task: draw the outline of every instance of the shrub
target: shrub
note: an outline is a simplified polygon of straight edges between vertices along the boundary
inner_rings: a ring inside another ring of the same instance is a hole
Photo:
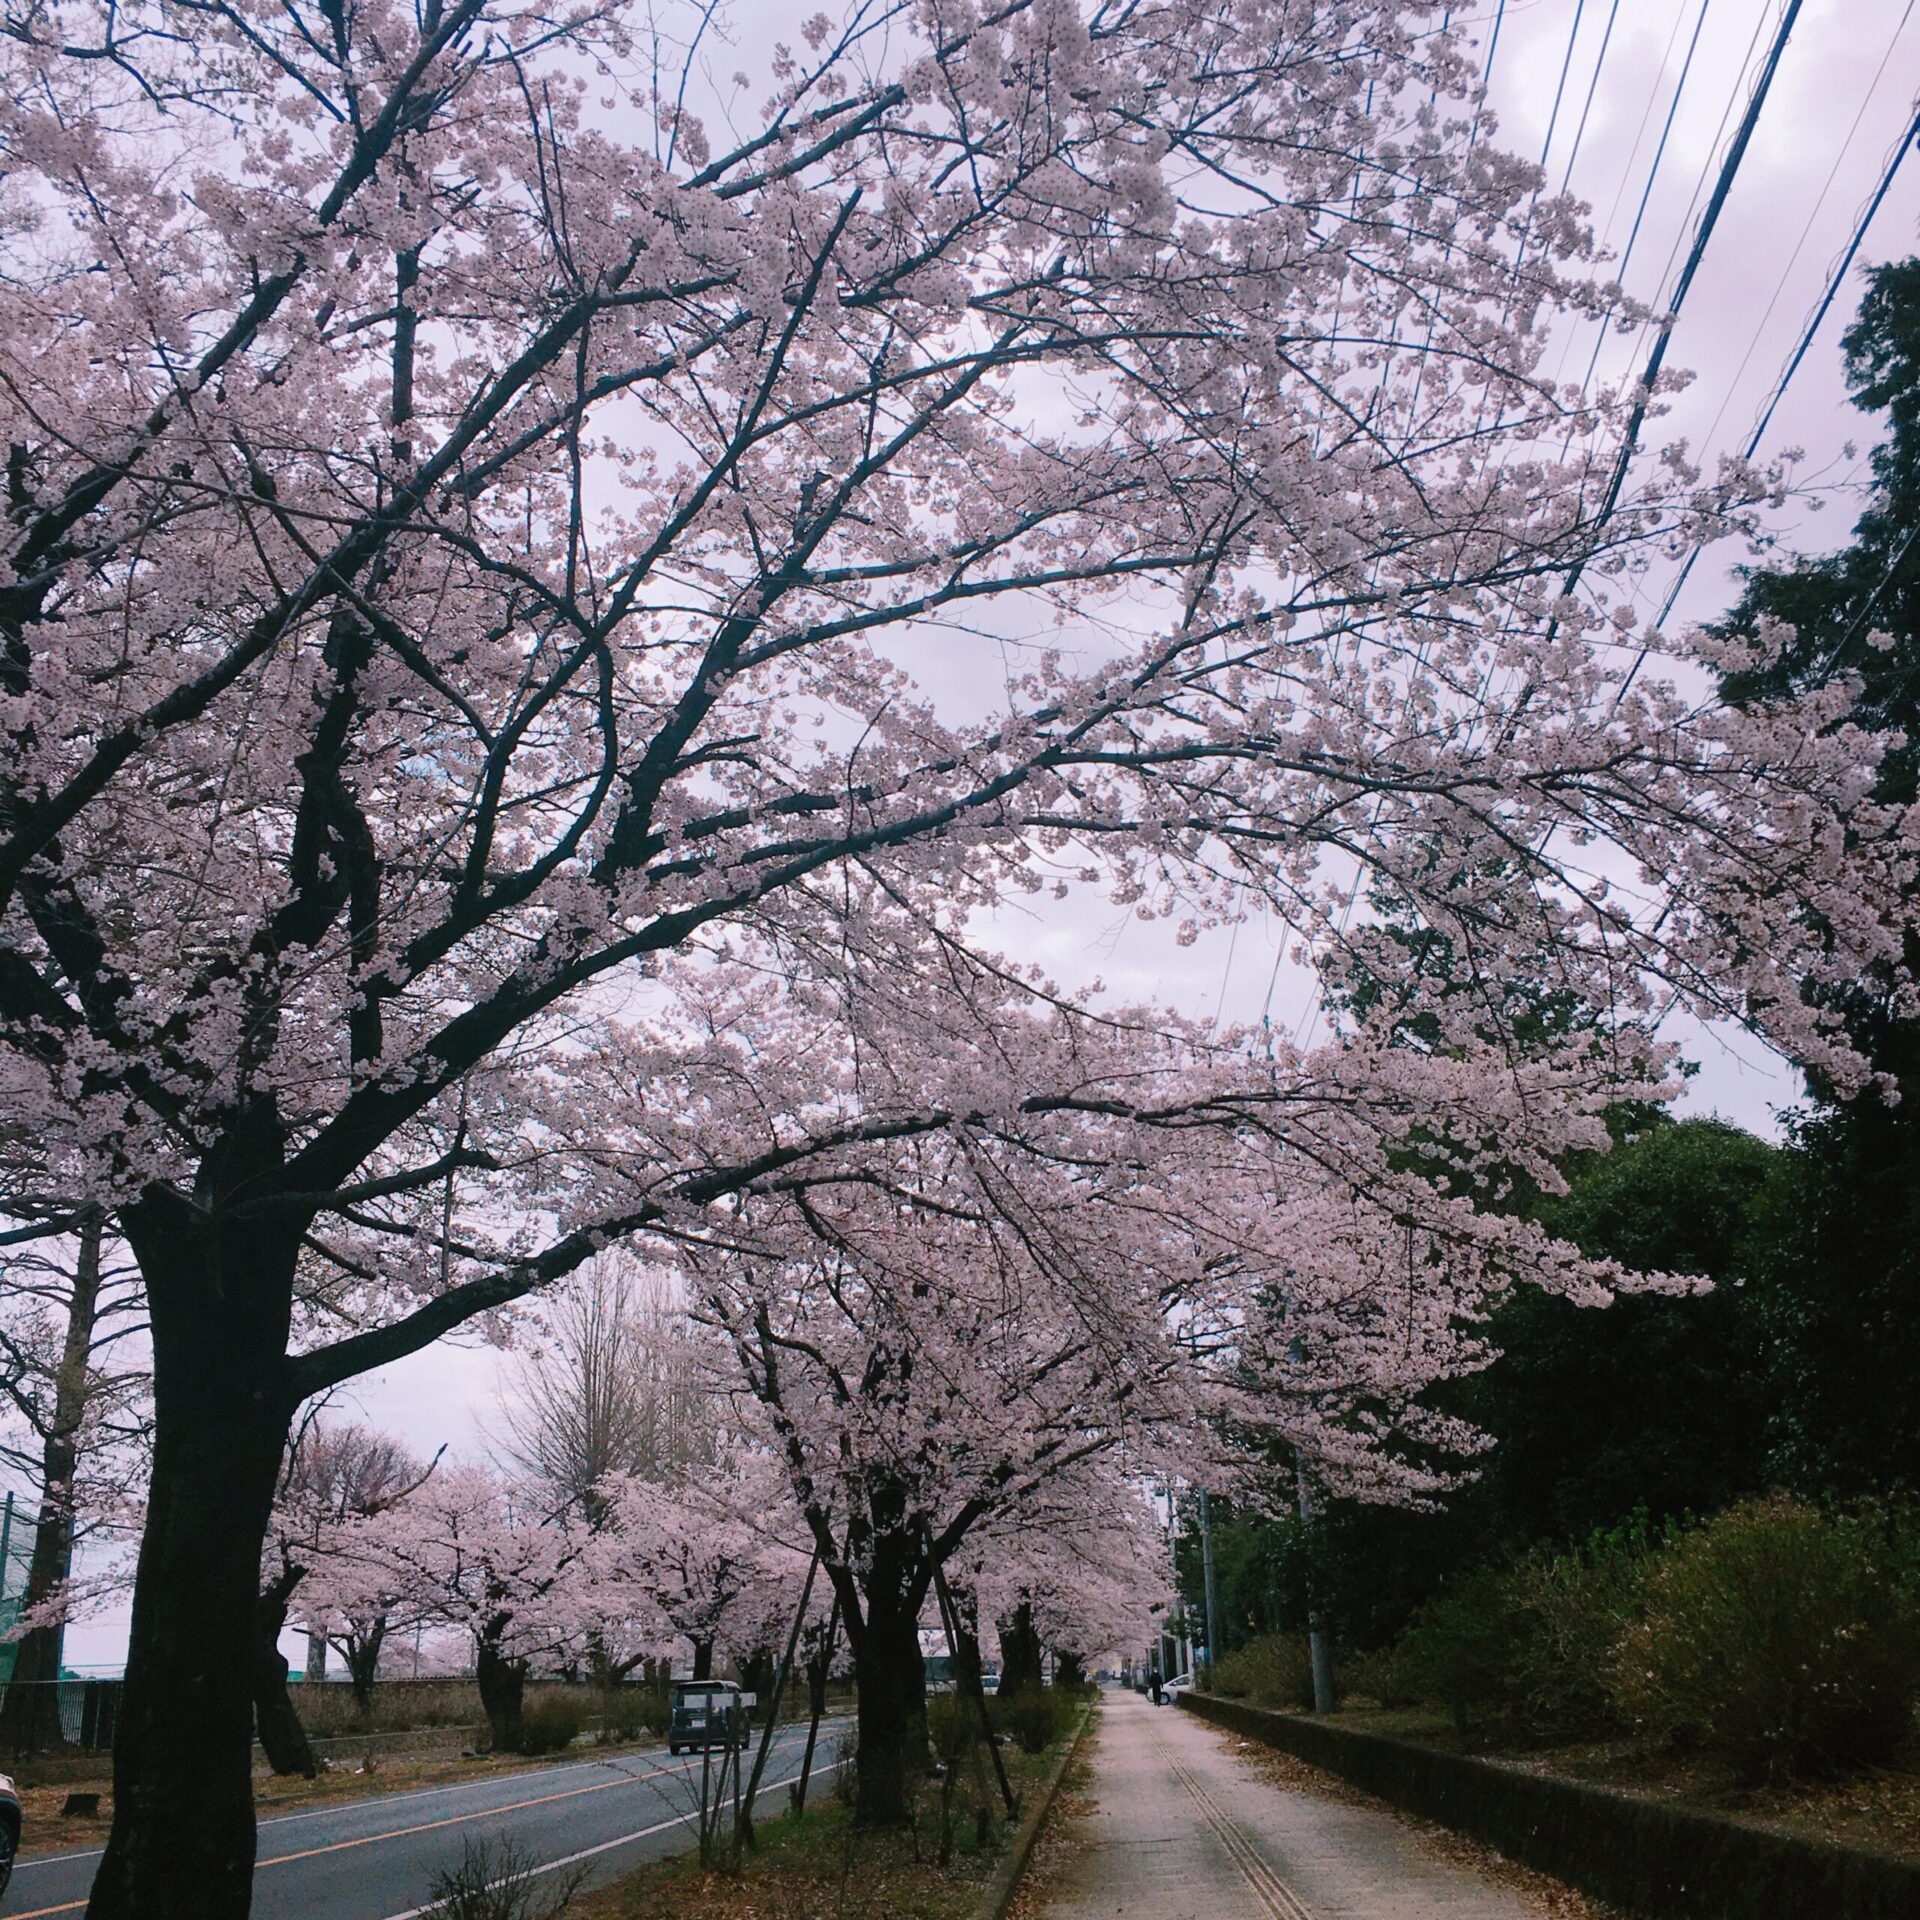
[[[349,1685],[339,1680],[297,1683],[291,1690],[296,1710],[311,1738],[330,1738],[377,1732],[400,1732],[439,1727],[472,1726],[483,1720],[476,1683],[468,1677],[439,1680],[391,1680],[375,1683],[369,1712],[360,1713]]]
[[[569,1747],[582,1730],[585,1714],[582,1701],[572,1695],[555,1692],[530,1699],[525,1706],[513,1750],[519,1754],[533,1756],[562,1751]]]
[[[1509,1597],[1517,1634],[1513,1660],[1513,1717],[1530,1733],[1598,1732],[1618,1723],[1612,1676],[1621,1648],[1644,1616],[1647,1577],[1658,1550],[1658,1539],[1642,1513],[1621,1527],[1596,1532],[1577,1553],[1539,1549],[1519,1561],[1508,1578]]]
[[[996,1727],[1029,1754],[1043,1753],[1058,1735],[1064,1718],[1064,1708],[1060,1696],[1052,1689],[1031,1686],[1021,1688],[1010,1695],[998,1696],[994,1702]]]
[[[1518,1651],[1526,1628],[1510,1568],[1488,1566],[1472,1569],[1427,1602],[1404,1634],[1398,1648],[1410,1686],[1416,1698],[1449,1711],[1463,1736],[1489,1719],[1513,1717],[1521,1697]]]
[[[599,1696],[600,1731],[597,1737],[601,1744],[635,1740],[643,1735],[662,1736],[667,1732],[670,1716],[670,1700],[656,1689],[637,1686],[616,1686],[605,1689]]]
[[[589,1869],[583,1865],[551,1878],[510,1839],[496,1843],[468,1838],[459,1865],[436,1872],[429,1885],[429,1903],[423,1911],[423,1920],[559,1920],[585,1881]]]
[[[858,1743],[857,1734],[853,1729],[847,1729],[840,1736],[835,1746],[832,1764],[832,1787],[835,1798],[844,1807],[850,1810],[856,1806],[858,1797],[857,1770]]]
[[[1907,1733],[1920,1674],[1920,1640],[1888,1533],[1864,1515],[1829,1515],[1800,1501],[1776,1497],[1743,1503],[1671,1543],[1648,1574],[1645,1618],[1628,1637],[1612,1670],[1615,1696],[1647,1728],[1720,1754],[1750,1777],[1780,1779],[1887,1760]]]
[[[1418,1697],[1410,1664],[1399,1646],[1394,1646],[1348,1655],[1341,1664],[1341,1681],[1345,1689],[1384,1708],[1397,1708],[1414,1704]]]
[[[1230,1697],[1251,1699],[1254,1703],[1270,1707],[1311,1710],[1315,1701],[1309,1644],[1303,1635],[1275,1634],[1256,1639],[1220,1659],[1210,1671],[1210,1690]]]
[[[955,1692],[948,1691],[930,1694],[927,1705],[929,1746],[934,1758],[944,1765],[970,1755],[981,1734],[978,1709],[973,1701]]]

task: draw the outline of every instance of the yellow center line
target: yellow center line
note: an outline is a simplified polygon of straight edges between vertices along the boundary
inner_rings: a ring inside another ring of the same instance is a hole
[[[638,1774],[622,1774],[618,1778],[510,1803],[271,1857],[255,1862],[255,1870],[365,1846],[516,1811],[690,1771],[691,1761]],[[41,1907],[11,1916],[7,1920],[46,1920],[47,1916],[79,1912],[89,1903],[84,1899]]]

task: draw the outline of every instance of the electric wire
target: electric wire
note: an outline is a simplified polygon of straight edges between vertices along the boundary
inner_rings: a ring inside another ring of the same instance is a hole
[[[1690,75],[1711,0],[1702,0],[1680,74],[1672,97],[1629,235],[1615,272],[1615,280],[1623,281],[1641,231]],[[1583,387],[1591,385],[1608,334],[1604,326],[1597,331]]]
[[[1702,438],[1702,446],[1710,446],[1800,257],[1890,65],[1892,53],[1910,21],[1917,0],[1909,0],[1883,53],[1867,92],[1830,167],[1800,233],[1736,369],[1729,380],[1720,408]],[[1775,391],[1783,392],[1790,374],[1784,374]]]
[[[1778,407],[1819,332],[1877,214],[1889,194],[1905,158],[1920,137],[1919,110],[1892,148],[1876,187],[1863,206],[1847,244],[1839,258],[1742,451],[1742,458],[1752,460]],[[1652,623],[1656,632],[1664,626],[1693,570],[1700,548],[1689,550]],[[1849,643],[1887,583],[1884,579],[1868,598],[1859,615],[1829,655],[1824,670],[1828,670]],[[1641,648],[1615,696],[1615,709],[1631,686],[1651,648]],[[1894,560],[1895,568],[1915,536],[1911,534]]]
[[[1593,536],[1596,541],[1617,505],[1630,466],[1672,334],[1741,165],[1804,1],[1789,0],[1737,130],[1724,158],[1712,194],[1702,212],[1689,253],[1646,364],[1606,492],[1594,521]],[[1591,553],[1573,566],[1562,589],[1563,595],[1572,593]]]

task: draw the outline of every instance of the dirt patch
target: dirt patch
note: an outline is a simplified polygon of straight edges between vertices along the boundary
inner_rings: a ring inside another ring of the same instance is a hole
[[[568,1910],[568,1920],[973,1920],[1012,1832],[995,1796],[984,1837],[977,1821],[974,1789],[969,1787],[948,1866],[937,1863],[937,1788],[924,1789],[915,1829],[874,1833],[853,1828],[850,1808],[834,1791],[831,1767],[825,1780],[817,1780],[804,1818],[761,1819],[758,1846],[736,1872],[702,1868],[685,1857],[657,1862],[577,1900]],[[1016,1791],[1024,1796],[1040,1791],[1057,1752],[1029,1756],[1003,1747]]]
[[[1085,1826],[1093,1811],[1093,1754],[1101,1734],[1098,1718],[1070,1765],[1038,1837],[1006,1920],[1042,1920],[1062,1881],[1087,1854],[1089,1843]]]

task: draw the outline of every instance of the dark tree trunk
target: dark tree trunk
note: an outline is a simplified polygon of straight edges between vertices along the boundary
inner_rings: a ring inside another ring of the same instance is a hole
[[[764,1713],[769,1711],[777,1670],[777,1661],[773,1649],[762,1648],[753,1650],[741,1664],[741,1683],[743,1691],[756,1695],[757,1711]]]
[[[141,1201],[124,1216],[147,1285],[154,1361],[155,1439],[147,1517],[138,1563],[114,1758],[114,1820],[87,1907],[89,1920],[246,1920],[256,1842],[250,1761],[254,1673],[244,1653],[256,1639],[261,1551],[292,1411],[285,1359],[300,1222],[235,1222],[218,1211],[231,1187],[262,1171],[258,1156],[278,1154],[270,1123],[261,1122],[217,1168],[209,1155],[204,1212],[167,1195]]]
[[[857,1695],[856,1823],[869,1827],[905,1825],[912,1817],[913,1785],[927,1770],[927,1717],[924,1661],[918,1641],[918,1603],[893,1582],[880,1583],[880,1570],[888,1556],[876,1554],[875,1581],[868,1593],[864,1620],[857,1635],[852,1635]]]
[[[1087,1684],[1082,1656],[1076,1653],[1056,1650],[1055,1685],[1061,1688],[1082,1688]]]
[[[55,1377],[52,1414],[42,1438],[39,1515],[20,1610],[28,1611],[52,1594],[70,1573],[75,1527],[75,1480],[79,1463],[79,1437],[88,1404],[88,1371],[97,1319],[102,1267],[102,1227],[96,1218],[81,1229],[59,1369]],[[19,1756],[56,1744],[60,1736],[55,1687],[63,1657],[64,1627],[56,1622],[31,1628],[17,1644],[10,1684],[0,1711],[0,1743]]]
[[[304,1679],[309,1682],[324,1681],[328,1672],[329,1643],[324,1633],[309,1631],[306,1636],[306,1649]]]
[[[477,1650],[476,1677],[482,1704],[489,1723],[494,1751],[515,1751],[523,1743],[524,1690],[527,1671],[526,1661],[505,1657],[499,1648],[497,1635],[481,1637]]]
[[[287,1617],[290,1598],[306,1569],[290,1566],[259,1595],[253,1657],[254,1705],[258,1737],[269,1765],[277,1775],[316,1776],[320,1766],[292,1701],[288,1684],[289,1664],[277,1645]]]
[[[947,1590],[949,1618],[953,1636],[953,1671],[956,1693],[962,1698],[971,1699],[981,1682],[983,1663],[978,1635],[978,1606],[971,1593],[955,1586]]]
[[[1043,1652],[1041,1641],[1033,1620],[1031,1606],[1023,1601],[1000,1625],[1002,1668],[1000,1692],[1009,1694],[1024,1688],[1040,1688],[1044,1683]]]
[[[345,1650],[351,1692],[357,1713],[364,1718],[370,1714],[373,1702],[373,1692],[388,1625],[385,1615],[375,1618],[363,1631],[356,1629],[348,1639]]]
[[[692,1677],[696,1682],[712,1679],[714,1642],[711,1638],[693,1640],[693,1666]]]

